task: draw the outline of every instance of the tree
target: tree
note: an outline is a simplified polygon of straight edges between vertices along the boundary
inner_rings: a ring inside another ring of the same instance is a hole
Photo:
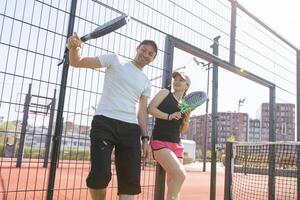
[[[227,139],[227,141],[232,142],[236,141],[236,137],[234,135],[230,135]]]

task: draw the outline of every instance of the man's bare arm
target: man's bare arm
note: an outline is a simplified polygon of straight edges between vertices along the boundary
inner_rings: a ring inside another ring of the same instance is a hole
[[[75,67],[82,68],[98,68],[102,67],[101,63],[97,57],[82,57],[81,54],[81,48],[83,47],[83,43],[82,43],[78,34],[76,33],[74,33],[68,40],[69,58],[69,64]]]

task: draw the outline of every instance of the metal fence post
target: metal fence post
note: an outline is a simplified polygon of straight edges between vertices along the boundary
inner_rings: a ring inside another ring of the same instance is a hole
[[[210,200],[215,200],[216,196],[216,148],[215,150],[217,139],[217,116],[218,108],[217,110],[218,104],[218,64],[214,63],[213,64],[213,78],[212,83],[213,81],[212,88],[212,125],[211,146],[211,171],[210,192]],[[213,55],[218,56],[219,43],[218,41],[220,37],[221,36],[218,36],[214,38],[214,42],[212,46],[213,50]]]
[[[59,152],[62,132],[63,124],[63,114],[66,89],[69,65],[68,52],[66,48],[65,50],[63,64],[63,70],[61,80],[61,85],[58,103],[58,107],[55,128],[55,132],[54,132],[52,148],[51,157],[51,162],[48,181],[47,196],[47,200],[52,200],[53,198],[53,194],[55,178],[57,166],[57,164],[59,157]],[[68,30],[67,37],[69,37],[73,34],[75,17],[77,4],[77,0],[72,0],[70,13],[69,24]]]
[[[237,7],[237,2],[236,0],[232,0],[231,3],[231,18],[230,25],[231,23],[230,36],[230,55],[229,60],[230,64],[235,65],[235,51],[236,33],[236,25]]]
[[[16,167],[21,167],[22,163],[23,156],[24,150],[24,146],[26,134],[27,124],[28,124],[29,108],[31,100],[31,92],[32,84],[29,84],[28,93],[26,94],[26,98],[24,103],[24,107],[23,116],[21,132],[19,144],[18,149],[17,160]]]
[[[155,182],[155,183],[154,200],[162,200],[164,199],[165,189],[165,172],[163,168],[157,163],[156,167]]]
[[[171,36],[167,35],[165,39],[165,47],[164,60],[163,73],[162,88],[166,88],[170,90],[171,88],[171,78],[173,65],[174,47],[174,42]],[[157,163],[156,169],[155,184],[154,200],[160,200],[164,199],[165,187],[165,172],[161,166]]]
[[[51,102],[50,113],[50,117],[48,125],[48,129],[45,144],[45,148],[44,159],[44,163],[43,167],[47,168],[46,167],[48,166],[48,162],[50,150],[51,139],[52,129],[54,119],[54,115],[56,102],[56,90],[54,90],[54,95]]]

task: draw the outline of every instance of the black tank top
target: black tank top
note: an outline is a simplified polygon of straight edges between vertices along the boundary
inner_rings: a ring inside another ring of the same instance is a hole
[[[160,119],[156,118],[154,128],[152,133],[152,137],[154,140],[158,140],[172,142],[179,143],[180,141],[180,135],[179,130],[182,120],[168,120]],[[159,110],[165,113],[171,114],[175,112],[179,112],[180,110],[180,105],[171,92],[167,95],[167,96],[161,103],[158,107]]]

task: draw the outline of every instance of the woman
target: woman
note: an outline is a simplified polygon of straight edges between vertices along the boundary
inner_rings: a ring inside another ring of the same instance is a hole
[[[182,72],[175,72],[172,74],[173,80],[173,93],[166,89],[161,90],[153,99],[148,106],[148,112],[156,118],[152,136],[150,144],[153,151],[154,159],[165,169],[167,176],[167,200],[174,200],[178,199],[179,193],[182,185],[185,179],[186,173],[183,166],[183,146],[180,141],[180,134],[184,133],[188,130],[189,124],[190,113],[180,114],[180,101],[185,95],[191,83],[190,78]]]

